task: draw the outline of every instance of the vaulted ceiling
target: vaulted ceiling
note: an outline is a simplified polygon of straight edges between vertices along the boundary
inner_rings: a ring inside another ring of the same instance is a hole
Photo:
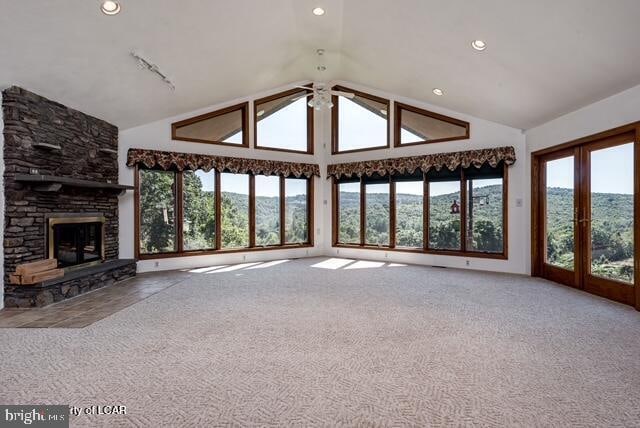
[[[0,85],[18,85],[111,122],[124,129],[227,100],[231,100],[292,82],[308,80],[347,80],[519,128],[527,129],[640,83],[640,2],[636,0],[473,0],[261,0],[120,0],[123,12],[111,17],[101,14],[97,0],[33,1],[0,0]],[[130,53],[133,49],[144,54],[174,81],[176,88],[173,92],[157,76],[139,68]],[[486,40],[488,48],[479,54],[469,46],[472,39]],[[319,18],[310,13],[315,6],[322,6],[327,13]],[[439,98],[431,92],[434,87],[442,88],[446,94]],[[321,47],[326,53],[320,61],[315,51]],[[316,70],[321,61],[327,71]]]

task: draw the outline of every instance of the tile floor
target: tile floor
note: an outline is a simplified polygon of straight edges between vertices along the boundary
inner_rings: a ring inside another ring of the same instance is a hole
[[[139,274],[135,277],[117,283],[43,308],[31,308],[27,309],[7,308],[0,310],[0,328],[83,328],[109,316],[123,309],[184,280],[189,277],[188,273],[180,272],[166,272]]]

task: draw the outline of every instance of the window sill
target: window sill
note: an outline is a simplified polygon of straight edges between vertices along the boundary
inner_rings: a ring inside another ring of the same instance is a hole
[[[370,151],[381,150],[386,149],[390,149],[391,147],[388,143],[387,145],[362,148],[357,149],[343,150],[332,150],[332,155],[335,156],[345,154],[356,153]]]
[[[463,257],[481,258],[503,260],[508,260],[508,255],[503,253],[466,252],[447,250],[439,250],[416,248],[406,248],[373,246],[369,245],[345,244],[334,244],[333,248],[345,248],[354,249],[386,251],[392,252],[425,254],[440,255]]]
[[[215,250],[192,251],[163,253],[145,254],[141,254],[138,256],[138,260],[149,260],[165,258],[170,258],[187,257],[209,255],[215,255],[230,254],[246,252],[266,251],[277,250],[287,250],[301,248],[312,248],[313,245],[306,243],[304,244],[289,244],[282,246],[250,247],[252,248],[239,248]]]
[[[314,155],[314,151],[312,150],[302,150],[288,149],[272,147],[262,146],[256,145],[253,147],[257,150],[263,150],[279,152],[292,153],[306,155]]]

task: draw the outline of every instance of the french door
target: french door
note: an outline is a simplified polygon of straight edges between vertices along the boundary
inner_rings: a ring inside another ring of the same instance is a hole
[[[635,176],[638,143],[635,129],[628,132],[596,139],[534,156],[533,162],[534,178],[533,215],[533,268],[534,274],[620,302],[640,307],[640,294],[637,290],[638,262],[638,225],[635,219],[638,208],[638,180]]]

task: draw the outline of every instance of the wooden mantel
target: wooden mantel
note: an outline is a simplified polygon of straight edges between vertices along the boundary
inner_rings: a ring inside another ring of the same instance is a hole
[[[118,191],[122,194],[128,190],[133,190],[135,186],[103,182],[48,175],[30,174],[15,174],[15,181],[25,183],[30,183],[34,185],[34,190],[42,192],[58,192],[63,186],[70,187],[90,188],[95,189],[113,190]]]

